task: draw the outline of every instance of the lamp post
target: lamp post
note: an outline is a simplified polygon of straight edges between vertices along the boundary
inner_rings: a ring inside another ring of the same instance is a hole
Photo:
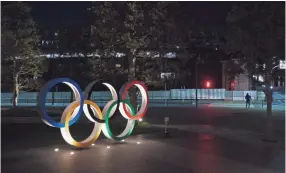
[[[168,128],[169,117],[165,117],[164,120],[165,126],[165,130],[164,131],[165,137],[169,137],[170,135]]]
[[[168,76],[167,75],[163,73],[163,75],[161,72],[161,79],[164,80],[164,89],[165,97],[164,98],[165,106],[167,106],[167,84]]]
[[[200,59],[200,54],[196,59],[195,74],[195,78],[196,92],[196,107],[198,107],[198,66]]]
[[[167,80],[166,77],[164,82],[165,94],[165,106],[167,106],[167,87],[166,82],[167,84]]]

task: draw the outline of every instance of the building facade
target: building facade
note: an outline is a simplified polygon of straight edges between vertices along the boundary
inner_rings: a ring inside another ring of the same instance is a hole
[[[248,74],[247,70],[245,70],[242,66],[241,68],[243,71],[237,74],[235,74],[229,70],[235,68],[230,62],[232,61],[240,68],[238,64],[235,59],[231,60],[225,61],[221,61],[222,65],[222,87],[226,89],[227,90],[234,90],[238,91],[255,90],[261,88],[265,86],[265,76],[259,75],[254,75]],[[271,87],[285,87],[285,73],[284,69],[275,68],[277,69],[273,70],[272,71]]]
[[[224,88],[227,90],[235,90],[240,91],[247,90],[251,90],[253,86],[252,85],[252,79],[247,75],[242,73],[238,74],[238,75],[231,72],[230,73],[230,68],[229,61],[222,61],[222,88]],[[232,61],[231,59],[230,61]]]

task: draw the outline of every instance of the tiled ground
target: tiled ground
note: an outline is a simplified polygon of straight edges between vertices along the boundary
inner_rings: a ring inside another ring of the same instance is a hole
[[[130,136],[124,143],[120,142],[115,142],[102,137],[97,141],[93,147],[83,150],[78,150],[65,143],[61,136],[59,129],[49,127],[42,123],[38,117],[31,118],[34,120],[24,118],[20,119],[14,117],[4,122],[2,116],[1,123],[1,172],[6,173],[88,173],[155,173],[159,172],[166,173],[259,173],[280,173],[284,172],[285,162],[285,148],[284,137],[285,119],[284,112],[274,112],[275,122],[275,129],[281,138],[279,142],[269,143],[261,141],[265,122],[264,112],[255,110],[212,108],[197,109],[189,108],[177,108],[157,109],[150,109],[144,119],[153,124],[157,124],[157,130],[152,131],[144,135]],[[70,128],[73,135],[82,139],[90,132],[92,124],[78,123]],[[175,128],[170,130],[172,138],[164,138],[163,135],[164,130],[161,125],[165,116],[170,117],[170,127]],[[56,148],[60,148],[58,152],[53,151]]]
[[[9,173],[30,172],[53,173],[75,173],[80,172],[111,173],[115,172],[120,173],[141,173],[152,172],[177,173],[177,172],[200,173],[276,173],[284,171],[285,156],[283,147],[276,144],[266,146],[260,145],[248,144],[217,137],[215,136],[201,133],[200,134],[183,131],[171,130],[172,138],[164,138],[162,133],[156,133],[145,135],[130,136],[125,142],[116,142],[104,139],[99,140],[93,147],[83,150],[77,150],[65,143],[56,145],[47,145],[43,147],[36,147],[25,150],[14,150],[6,151],[2,149],[2,172]],[[53,151],[55,148],[59,148],[58,152]]]

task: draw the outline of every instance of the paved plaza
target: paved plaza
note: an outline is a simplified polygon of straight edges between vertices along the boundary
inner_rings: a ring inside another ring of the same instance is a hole
[[[285,159],[285,111],[273,111],[274,123],[273,135],[277,142],[264,142],[264,128],[266,116],[264,111],[259,109],[238,109],[203,107],[198,109],[184,107],[172,108],[164,108],[150,108],[144,119],[150,123],[149,128],[135,127],[134,134],[121,143],[107,139],[102,135],[95,145],[87,149],[79,150],[65,143],[61,136],[59,129],[49,127],[40,121],[40,118],[23,111],[20,117],[10,117],[2,111],[2,157],[2,172],[9,173],[29,172],[54,173],[70,173],[83,172],[106,173],[153,172],[182,173],[186,172],[192,173],[284,173]],[[84,139],[91,131],[92,124],[84,120],[71,127],[71,132],[76,139]],[[172,136],[165,138],[163,120],[167,115],[170,119],[169,131]],[[61,110],[51,110],[56,113]],[[55,149],[59,149],[56,153]]]

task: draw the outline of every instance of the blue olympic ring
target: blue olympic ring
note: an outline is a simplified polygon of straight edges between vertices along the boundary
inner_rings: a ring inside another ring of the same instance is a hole
[[[84,100],[84,96],[82,91],[79,85],[74,81],[68,78],[57,78],[52,80],[51,80],[44,85],[39,93],[42,93],[40,94],[39,94],[37,99],[38,99],[37,103],[39,108],[41,112],[40,115],[43,116],[42,119],[44,121],[51,126],[59,128],[61,128],[65,127],[65,124],[63,123],[54,121],[48,114],[46,110],[45,104],[46,102],[45,101],[48,91],[54,86],[59,83],[71,83],[75,88],[70,87],[73,89],[76,89],[78,94],[79,94],[80,99],[79,97],[80,104],[79,109],[77,113],[74,117],[69,123],[69,126],[75,123],[79,118],[83,111]]]

